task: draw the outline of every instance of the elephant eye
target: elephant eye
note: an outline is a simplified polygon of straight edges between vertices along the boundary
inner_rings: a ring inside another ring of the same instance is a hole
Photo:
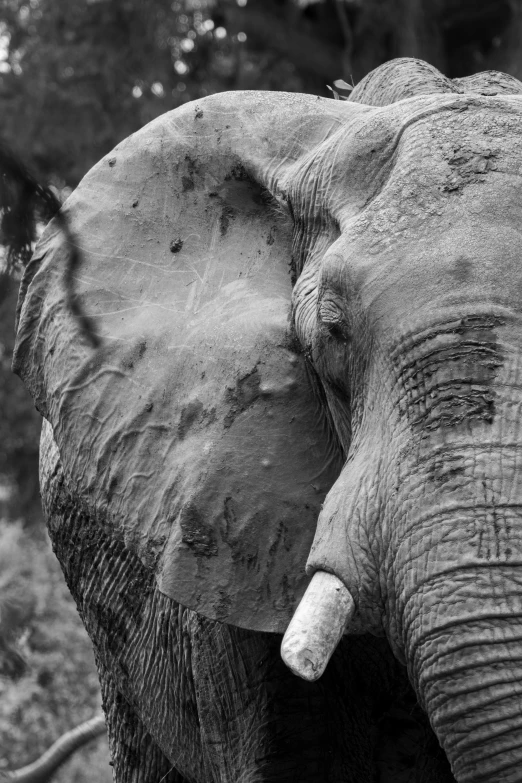
[[[347,336],[344,329],[342,324],[338,323],[333,323],[335,324],[330,324],[326,325],[329,335],[335,339],[342,341],[347,341]]]
[[[330,337],[346,343],[349,339],[348,329],[342,312],[338,304],[330,298],[324,297],[321,301],[318,310],[318,318],[321,325],[327,332]]]

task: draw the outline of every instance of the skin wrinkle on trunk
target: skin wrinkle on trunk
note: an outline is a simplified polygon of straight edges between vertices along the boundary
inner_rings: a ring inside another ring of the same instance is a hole
[[[522,604],[520,600],[520,583],[509,586],[513,568],[522,561],[519,553],[510,564],[512,554],[520,550],[521,540],[514,534],[522,503],[494,501],[495,494],[502,498],[511,481],[511,495],[520,493],[515,478],[521,455],[516,413],[520,408],[520,399],[514,407],[510,401],[519,397],[518,383],[509,382],[509,376],[496,394],[494,410],[503,414],[495,417],[491,407],[477,408],[473,394],[465,398],[470,406],[468,417],[441,416],[437,408],[424,414],[435,416],[435,426],[422,430],[433,433],[418,449],[424,455],[417,482],[408,481],[401,491],[409,496],[409,502],[398,499],[398,508],[409,509],[402,527],[409,551],[408,574],[396,573],[396,594],[403,597],[397,613],[404,618],[404,646],[409,652],[410,673],[439,737],[447,738],[443,744],[454,765],[454,771],[459,781],[489,780],[500,772],[498,754],[508,761],[501,780],[518,780],[517,769],[522,760],[520,745],[507,753],[502,738],[496,738],[491,726],[506,711],[516,711],[522,692],[514,687],[520,679],[515,658],[521,658],[520,644],[502,638],[501,627],[515,626],[519,637],[522,633]],[[430,459],[428,451],[434,447],[448,449],[453,431],[459,427],[486,428],[486,432],[475,440],[476,445],[453,444],[451,467],[442,472],[440,458]],[[493,674],[498,662],[479,652],[494,628],[501,633],[494,639],[495,649],[506,662],[503,675]],[[495,390],[500,387],[490,375],[500,370],[504,362],[496,360],[483,371]],[[505,457],[500,428],[510,433],[516,444]],[[441,492],[445,495],[461,495],[461,500],[453,500],[448,510],[440,507]],[[503,730],[511,729],[509,744],[516,733],[516,724],[510,719]],[[510,696],[503,698],[501,684],[508,677]],[[468,649],[451,650],[465,635]],[[484,745],[492,759],[490,765],[477,749]],[[487,707],[492,716],[483,729],[483,712]],[[455,607],[454,617],[444,618],[449,605]],[[462,351],[454,360],[467,363],[468,359]],[[442,650],[446,658],[446,673],[441,666]],[[430,394],[431,379],[424,384],[425,393]],[[418,417],[414,412],[409,420],[417,427]],[[395,564],[405,563],[405,557],[396,555]],[[452,705],[457,698],[461,701],[457,713]],[[474,368],[481,368],[480,349]],[[461,538],[464,531],[471,535],[467,542]],[[482,381],[468,383],[479,389]],[[418,532],[414,540],[406,530]],[[414,570],[421,576],[410,581]],[[420,508],[426,522],[419,522]],[[419,402],[412,398],[411,405],[418,406]],[[455,529],[455,516],[461,520]],[[483,498],[481,508],[476,496]],[[426,496],[419,502],[419,492]],[[454,404],[449,394],[448,405]],[[429,666],[426,656],[433,658]]]
[[[460,328],[449,330],[458,349],[452,353],[454,365],[470,369],[477,377],[460,373],[462,391],[444,396],[441,404],[450,406],[448,416],[437,406],[426,405],[424,412],[436,426],[422,428],[416,459],[418,477],[404,483],[401,490],[410,500],[398,501],[398,508],[408,509],[402,529],[409,551],[408,574],[396,573],[396,594],[403,597],[397,613],[404,618],[404,647],[409,650],[409,670],[438,735],[449,738],[443,744],[454,765],[454,771],[459,781],[489,780],[502,771],[496,753],[508,760],[501,780],[518,780],[516,769],[521,762],[520,747],[507,752],[490,726],[504,711],[516,712],[521,693],[513,688],[518,680],[516,658],[520,658],[520,641],[503,639],[500,622],[522,635],[522,609],[519,583],[508,588],[513,567],[520,565],[520,538],[514,532],[522,503],[511,501],[496,502],[494,496],[504,497],[508,486],[511,498],[521,497],[517,480],[521,454],[517,411],[521,408],[517,362],[510,359],[507,339],[500,354],[490,338],[491,331],[519,328],[506,324],[505,317],[474,319],[471,335],[465,317]],[[436,384],[440,354],[448,349],[447,343],[431,352],[420,373],[425,379],[419,385],[426,396],[432,394]],[[417,410],[421,400],[406,393],[405,413],[414,428],[419,426]],[[495,627],[495,660],[488,660],[481,650]],[[494,406],[475,403],[477,392],[487,401],[487,387],[495,389]],[[454,403],[469,406],[464,415],[451,413]],[[494,675],[498,657],[505,659],[504,674]],[[486,743],[486,753],[493,756],[490,765],[476,750]],[[510,694],[507,700],[502,696],[501,683],[508,677]],[[513,737],[517,727],[511,718],[503,729]],[[453,618],[444,619],[445,606],[456,606]],[[441,497],[456,496],[447,509],[441,506]],[[515,441],[504,449],[503,432]],[[481,716],[488,707],[491,715],[487,724]],[[461,701],[457,713],[451,705],[457,697]],[[449,465],[437,455],[451,454]],[[411,389],[412,377],[400,375]],[[406,563],[405,558],[396,555],[395,563]],[[410,580],[414,569],[422,578]],[[464,531],[471,535],[467,542],[461,538]],[[441,665],[443,655],[446,659],[446,672]],[[498,384],[497,373],[501,373],[502,383]],[[413,565],[422,559],[422,567]],[[419,492],[426,496],[419,502]],[[410,535],[417,530],[416,540]]]

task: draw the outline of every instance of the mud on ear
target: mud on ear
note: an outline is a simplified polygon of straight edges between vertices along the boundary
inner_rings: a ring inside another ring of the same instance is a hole
[[[84,257],[77,284],[85,310],[94,320],[103,345],[95,351],[83,343],[66,304],[61,278],[67,251],[59,231],[51,222],[39,244],[28,272],[28,285],[18,328],[15,368],[30,389],[41,412],[51,423],[70,491],[101,523],[114,526],[130,548],[155,570],[162,592],[211,618],[265,631],[283,631],[307,585],[304,568],[322,501],[341,468],[333,459],[290,320],[292,223],[290,217],[271,208],[272,195],[281,186],[286,171],[315,144],[337,128],[347,107],[312,96],[239,93],[213,97],[166,114],[121,144],[87,175],[65,207]]]

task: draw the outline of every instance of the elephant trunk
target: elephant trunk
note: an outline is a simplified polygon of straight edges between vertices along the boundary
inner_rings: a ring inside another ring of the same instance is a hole
[[[487,491],[495,484],[490,477],[470,482],[468,489],[481,490],[480,500],[455,490],[452,498],[441,496],[438,506],[420,510],[409,519],[411,526],[407,544],[395,554],[395,571],[390,576],[396,601],[394,609],[396,638],[403,651],[412,683],[450,762],[456,779],[461,783],[509,783],[521,780],[522,758],[522,570],[520,518],[520,505],[516,500],[516,480],[508,481],[507,456],[498,454],[487,461],[493,466],[504,463],[504,477],[498,493]]]
[[[411,471],[398,493],[395,522],[382,568],[386,585],[388,634],[403,654],[411,680],[459,783],[509,783],[522,780],[522,530],[520,526],[522,503],[522,485],[519,478],[521,450],[518,435],[518,406],[505,404],[498,393],[497,420],[488,425],[470,427],[442,443],[431,442],[422,449],[422,465]]]
[[[515,783],[521,780],[522,760],[522,624],[520,614],[503,616],[499,609],[495,612],[488,618],[483,611],[480,616],[447,622],[418,636],[408,653],[412,666],[412,672],[417,692],[451,764],[456,779],[461,783]]]

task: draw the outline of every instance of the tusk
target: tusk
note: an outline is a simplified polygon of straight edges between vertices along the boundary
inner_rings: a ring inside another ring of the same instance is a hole
[[[293,673],[309,681],[315,681],[322,675],[330,658],[342,636],[347,624],[353,616],[355,609],[353,598],[341,580],[333,574],[318,570],[314,575],[284,635],[281,647],[281,653],[283,660]]]

